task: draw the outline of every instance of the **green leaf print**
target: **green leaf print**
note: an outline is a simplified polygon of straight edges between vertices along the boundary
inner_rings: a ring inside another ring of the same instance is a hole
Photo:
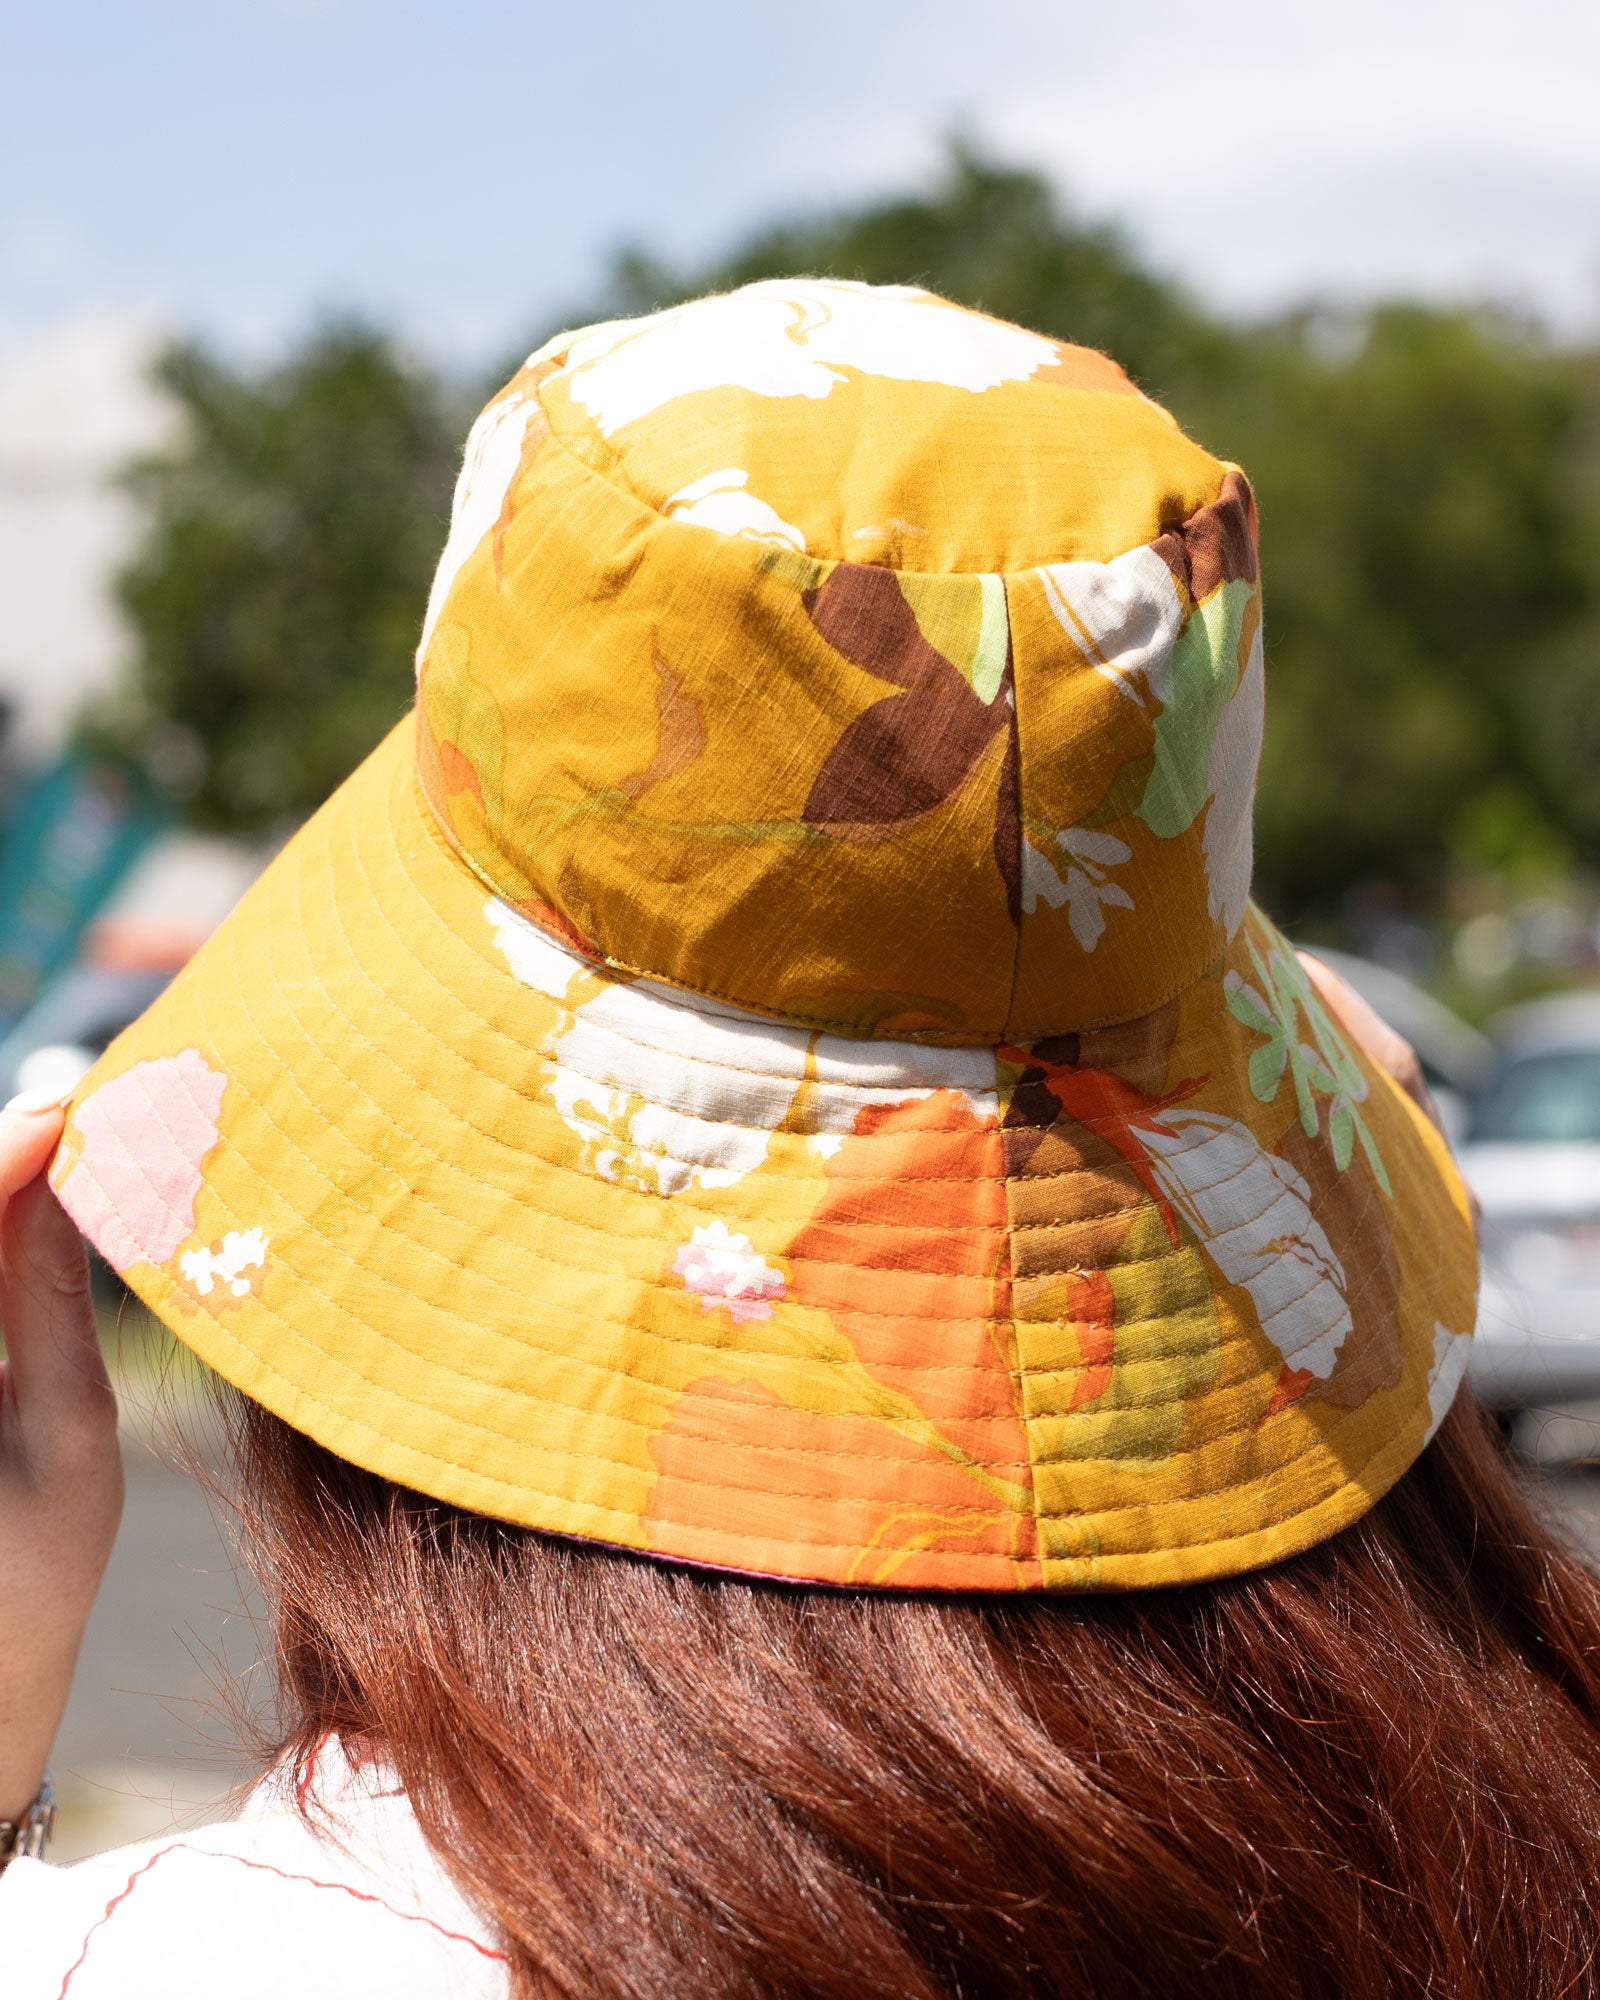
[[[1209,797],[1209,760],[1218,722],[1241,677],[1238,650],[1243,618],[1255,586],[1239,580],[1220,587],[1194,610],[1162,668],[1149,677],[1162,709],[1154,719],[1155,757],[1137,812],[1158,838],[1176,838],[1192,824]]]
[[[1300,1125],[1308,1138],[1315,1138],[1322,1126],[1319,1098],[1327,1098],[1327,1135],[1338,1170],[1348,1168],[1358,1142],[1381,1190],[1392,1197],[1392,1185],[1371,1131],[1357,1107],[1367,1096],[1367,1080],[1293,953],[1274,947],[1264,959],[1252,936],[1247,943],[1259,986],[1253,986],[1235,972],[1229,972],[1224,986],[1230,1013],[1263,1040],[1250,1055],[1247,1072],[1252,1092],[1261,1103],[1275,1100],[1286,1068],[1292,1076]],[[1310,1042],[1302,1038],[1301,1016],[1310,1030]]]

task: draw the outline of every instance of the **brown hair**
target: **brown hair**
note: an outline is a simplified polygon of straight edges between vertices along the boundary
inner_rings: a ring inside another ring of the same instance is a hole
[[[944,1597],[832,1592],[695,1572],[514,1528],[438,1504],[350,1467],[249,1403],[236,1406],[246,1514],[274,1613],[289,1747],[304,1760],[328,1730],[367,1740],[395,1765],[431,1842],[505,1938],[518,1994],[590,2000],[983,1996],[1495,1996],[1532,2000],[1600,1992],[1600,1589],[1529,1511],[1486,1421],[1464,1396],[1432,1446],[1386,1499],[1340,1536],[1279,1567],[1210,1586],[1098,1599]]]

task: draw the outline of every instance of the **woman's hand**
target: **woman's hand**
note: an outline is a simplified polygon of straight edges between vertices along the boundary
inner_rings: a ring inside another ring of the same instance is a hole
[[[20,1819],[37,1792],[65,1705],[82,1635],[120,1520],[123,1491],[114,1397],[97,1339],[85,1247],[42,1176],[61,1134],[64,1116],[58,1104],[42,1111],[0,1111],[0,1325],[6,1356],[0,1367],[0,1820]]]

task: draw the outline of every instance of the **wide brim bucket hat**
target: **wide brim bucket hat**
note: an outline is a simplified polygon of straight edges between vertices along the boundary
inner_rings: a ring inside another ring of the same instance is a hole
[[[66,1208],[160,1319],[226,1380],[347,1460],[441,1500],[527,1526],[727,1570],[842,1585],[997,1590],[1174,1585],[1253,1568],[1306,1547],[1357,1517],[1421,1452],[1459,1383],[1474,1317],[1476,1267],[1466,1200],[1437,1131],[1342,1031],[1248,890],[1263,694],[1256,510],[1243,474],[1201,450],[1107,360],[907,289],[780,281],[549,342],[490,404],[473,430],[420,646],[417,707],[291,843],[196,959],[83,1080],[51,1175]]]

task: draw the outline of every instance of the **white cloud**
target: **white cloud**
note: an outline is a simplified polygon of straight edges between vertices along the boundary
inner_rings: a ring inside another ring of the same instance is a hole
[[[1247,0],[1199,24],[1191,6],[1156,0],[1137,10],[1062,6],[1054,0],[991,0],[986,23],[993,47],[1028,49],[1027,62],[995,64],[974,84],[955,0],[934,0],[922,44],[943,56],[910,79],[880,77],[883,101],[869,121],[837,116],[828,132],[830,193],[917,175],[936,157],[935,134],[961,119],[1001,156],[1045,166],[1085,214],[1116,216],[1160,263],[1224,304],[1258,310],[1319,292],[1366,297],[1399,290],[1452,295],[1519,294],[1572,327],[1600,319],[1600,120],[1593,112],[1593,79],[1600,70],[1600,9],[1566,0],[1352,1],[1338,9]],[[766,151],[797,177],[816,148],[816,106],[778,103]]]
[[[1360,297],[1397,289],[1519,293],[1574,326],[1600,319],[1600,125],[1590,99],[1600,64],[1600,10],[1589,0],[1367,0],[1245,0],[1204,18],[1176,0],[1112,9],[1079,0],[894,0],[876,9],[816,0],[799,37],[787,13],[707,0],[670,14],[633,0],[599,10],[544,10],[536,37],[541,75],[603,79],[605,88],[550,94],[530,128],[521,65],[484,63],[484,48],[522,46],[528,14],[512,0],[466,0],[446,11],[412,0],[265,0],[223,11],[180,0],[139,21],[101,0],[78,12],[33,10],[8,78],[7,185],[17,211],[38,217],[0,258],[0,328],[99,305],[160,303],[175,321],[275,341],[324,304],[363,306],[456,355],[502,358],[546,316],[591,293],[605,248],[627,238],[687,262],[707,258],[767,217],[917,184],[938,161],[942,133],[962,122],[1004,157],[1046,166],[1088,215],[1122,218],[1153,257],[1222,302],[1262,308],[1317,292]],[[470,105],[443,145],[417,144],[416,104]],[[85,35],[105,51],[97,68],[80,60]],[[58,143],[69,110],[75,145]]]

